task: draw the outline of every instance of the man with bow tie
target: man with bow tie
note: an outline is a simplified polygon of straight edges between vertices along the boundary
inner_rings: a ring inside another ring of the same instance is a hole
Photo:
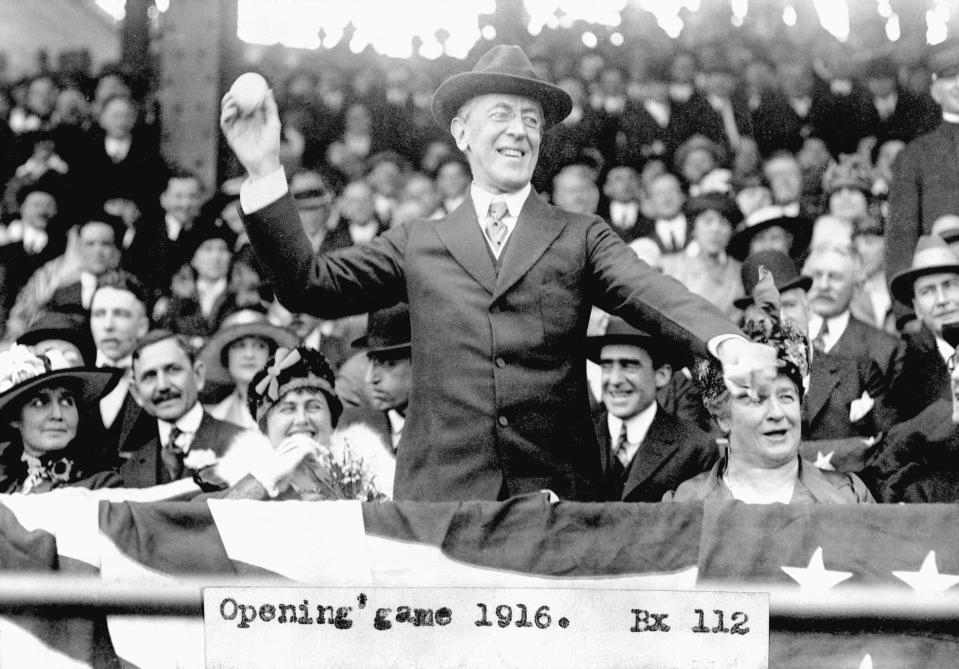
[[[648,228],[641,214],[641,204],[639,200],[640,188],[640,181],[639,176],[635,169],[627,165],[619,165],[610,169],[603,184],[603,194],[608,200],[608,211],[601,212],[614,231],[627,243],[647,233]]]

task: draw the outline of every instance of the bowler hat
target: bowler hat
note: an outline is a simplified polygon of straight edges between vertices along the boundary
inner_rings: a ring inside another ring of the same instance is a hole
[[[391,307],[371,312],[368,319],[367,334],[353,341],[352,346],[359,348],[366,348],[368,353],[374,355],[394,352],[398,353],[405,349],[409,350],[411,346],[411,334],[410,317],[408,305],[404,303],[399,303]]]
[[[772,275],[775,287],[780,294],[797,287],[807,292],[812,284],[812,278],[800,274],[795,263],[792,258],[782,252],[769,250],[758,252],[750,255],[744,260],[741,269],[741,278],[747,297],[739,298],[734,301],[734,305],[739,309],[744,309],[753,303],[752,293],[759,280],[759,268],[764,267]]]
[[[453,75],[440,84],[433,95],[432,110],[435,121],[442,127],[448,130],[460,107],[471,98],[486,94],[508,94],[526,97],[538,101],[543,108],[545,129],[563,120],[572,110],[572,99],[564,90],[540,78],[523,50],[516,45],[496,45],[479,59],[472,71]]]
[[[758,209],[751,213],[735,230],[727,248],[729,255],[741,261],[749,254],[749,248],[752,238],[759,232],[773,226],[779,226],[792,234],[793,238],[791,250],[791,255],[795,255],[801,252],[808,245],[812,227],[810,221],[804,217],[787,215],[783,207],[778,205],[770,205]]]
[[[586,349],[588,359],[599,364],[603,347],[610,345],[632,345],[644,349],[651,357],[656,358],[664,364],[669,363],[677,369],[686,366],[691,360],[691,356],[687,356],[678,346],[666,346],[664,342],[650,334],[631,325],[621,318],[614,316],[609,319],[605,334],[587,337],[587,345]]]
[[[959,259],[944,240],[937,236],[931,235],[922,235],[918,241],[910,268],[897,273],[890,281],[890,289],[891,295],[905,305],[912,305],[914,293],[913,289],[915,280],[921,276],[940,273],[954,273],[959,274]]]

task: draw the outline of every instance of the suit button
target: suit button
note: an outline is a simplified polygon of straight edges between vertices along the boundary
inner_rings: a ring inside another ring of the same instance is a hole
[[[506,364],[503,358],[502,357],[498,357],[495,359],[495,363],[497,367],[502,368],[506,366]]]
[[[499,425],[503,427],[505,427],[508,425],[508,421],[506,417],[504,416],[499,416],[498,421]]]

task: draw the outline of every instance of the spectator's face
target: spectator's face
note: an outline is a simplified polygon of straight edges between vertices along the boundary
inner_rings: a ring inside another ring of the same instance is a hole
[[[867,202],[864,193],[858,189],[844,186],[838,189],[831,194],[829,200],[829,212],[836,217],[847,221],[851,221],[858,217],[866,214]]]
[[[793,239],[791,234],[782,227],[777,225],[772,225],[755,233],[750,242],[750,254],[756,253],[761,251],[772,250],[779,251],[788,255],[790,251]]]
[[[667,364],[656,369],[651,358],[644,348],[634,345],[617,344],[604,346],[600,353],[602,400],[608,411],[613,415],[624,420],[633,417],[647,408],[655,401],[657,388],[664,385],[670,379],[671,369]]]
[[[622,73],[616,69],[605,69],[600,76],[600,87],[603,94],[607,96],[622,96],[625,92],[625,83]]]
[[[529,183],[537,162],[543,124],[543,113],[539,103],[531,99],[514,95],[488,94],[474,97],[465,105],[464,117],[458,116],[452,122],[453,135],[458,147],[467,155],[475,183],[488,192],[496,194],[519,191]]]
[[[807,262],[803,273],[813,279],[808,295],[809,307],[812,312],[824,318],[834,317],[846,311],[849,307],[856,286],[855,273],[855,263],[850,255],[833,251],[823,251],[812,255]]]
[[[606,178],[604,185],[604,193],[611,200],[622,202],[626,202],[634,200],[638,197],[639,189],[639,178],[635,171],[628,167],[617,167],[610,170]]]
[[[396,163],[389,161],[383,161],[376,165],[368,175],[367,179],[375,192],[386,197],[394,197],[399,190],[401,179],[401,172],[399,167]]]
[[[868,233],[856,235],[853,240],[854,247],[861,259],[862,264],[863,276],[868,277],[873,275],[884,267],[885,249],[885,241],[882,235]]]
[[[151,415],[166,421],[174,422],[183,416],[196,404],[199,392],[204,387],[205,373],[202,362],[192,363],[186,353],[173,338],[167,338],[146,346],[139,351],[138,357],[132,365],[134,383],[131,387],[144,410]]]
[[[369,393],[371,404],[375,409],[382,411],[393,409],[401,413],[405,413],[409,401],[411,386],[411,361],[409,357],[397,358],[377,358],[374,354],[370,359],[366,375],[366,382]]]
[[[689,184],[696,184],[711,171],[716,168],[716,162],[711,152],[705,149],[695,149],[688,154],[682,166],[682,174]]]
[[[226,241],[218,238],[205,240],[196,250],[191,263],[198,277],[210,281],[216,281],[226,277],[232,255]]]
[[[267,341],[259,337],[248,336],[231,343],[227,352],[227,368],[234,383],[238,387],[247,385],[258,371],[266,365],[270,355],[270,347]]]
[[[677,83],[692,84],[696,74],[696,64],[695,59],[691,54],[681,53],[674,58],[670,67],[670,73],[671,81]]]
[[[45,229],[48,223],[57,213],[57,205],[56,201],[50,194],[39,191],[35,191],[28,194],[20,208],[20,216],[24,223],[40,229]]]
[[[954,75],[947,77],[939,77],[932,83],[931,90],[932,97],[941,106],[942,111],[954,114],[959,113],[959,76]]]
[[[197,180],[191,177],[183,178],[176,177],[169,179],[166,190],[160,195],[160,202],[163,209],[183,224],[191,223],[198,216],[201,200],[201,193],[200,186]]]
[[[666,219],[675,217],[680,211],[685,199],[681,186],[677,178],[670,174],[659,177],[652,181],[648,188],[648,202],[651,215],[655,218]]]
[[[112,98],[103,108],[100,114],[99,124],[108,137],[121,139],[130,136],[135,123],[135,111],[128,100],[121,98]]]
[[[441,196],[445,199],[455,198],[464,195],[470,184],[470,176],[465,166],[460,163],[454,162],[448,162],[438,170],[436,180],[436,186]]]
[[[808,333],[809,309],[807,295],[805,291],[801,288],[794,288],[781,293],[781,316],[784,322],[792,322],[802,333]]]
[[[94,275],[99,276],[115,265],[118,252],[113,227],[105,223],[92,221],[85,224],[79,233],[79,250],[82,269]]]
[[[351,182],[344,190],[340,198],[341,212],[348,220],[359,223],[363,223],[372,220],[375,215],[375,208],[373,202],[373,194],[369,186],[363,182]]]
[[[739,191],[736,196],[736,203],[743,215],[748,216],[755,211],[762,207],[772,205],[772,196],[770,190],[763,186],[749,186]]]
[[[102,104],[103,101],[114,95],[119,95],[130,96],[130,90],[120,77],[113,75],[104,75],[98,82],[95,94],[95,100],[96,104]]]
[[[52,80],[46,77],[40,77],[32,81],[29,86],[27,94],[27,106],[29,110],[42,117],[48,116],[52,111],[56,99],[57,91],[55,86]]]
[[[46,339],[37,342],[30,347],[32,351],[38,355],[42,355],[52,350],[61,353],[69,366],[76,367],[85,366],[85,361],[83,355],[79,348],[73,343],[69,341],[61,339]]]
[[[800,200],[802,185],[802,177],[799,163],[794,159],[783,157],[770,160],[766,165],[764,170],[775,203],[786,204]]]
[[[57,122],[70,125],[79,125],[83,123],[88,113],[88,104],[83,94],[78,90],[74,88],[69,88],[60,92],[56,99],[55,106],[55,117]]]
[[[951,273],[939,273],[919,277],[915,281],[913,306],[917,316],[936,336],[941,336],[943,324],[959,321],[959,274]]]
[[[332,196],[325,182],[320,175],[313,172],[295,173],[291,180],[290,188],[302,224],[307,233],[311,235],[315,233],[326,223],[332,202]]]
[[[423,215],[429,215],[436,209],[437,203],[437,196],[433,181],[424,175],[418,174],[413,174],[406,182],[403,188],[402,195],[403,202],[414,201],[420,204],[423,210]],[[394,219],[396,215],[396,211],[394,211]]]
[[[130,354],[139,338],[146,334],[149,325],[144,305],[129,291],[110,287],[104,287],[96,290],[91,302],[90,317],[91,331],[96,348],[110,360],[118,361]]]
[[[298,434],[302,434],[322,444],[328,444],[332,433],[331,413],[325,396],[321,391],[309,389],[290,390],[270,409],[266,419],[266,433],[274,448],[279,447],[285,439]]]
[[[587,178],[582,174],[574,172],[569,172],[557,176],[554,188],[553,200],[556,205],[571,212],[585,214],[594,214],[598,205],[599,195],[598,189],[593,181]]]
[[[62,450],[76,437],[79,415],[76,399],[73,391],[63,385],[38,389],[21,408],[18,419],[10,423],[20,431],[25,452],[31,455],[37,456]]]
[[[801,416],[801,398],[794,382],[781,374],[771,385],[769,395],[755,400],[748,397],[731,397],[728,416],[716,418],[720,426],[729,435],[730,461],[744,466],[763,469],[779,467],[788,463],[796,458],[800,442]]]
[[[715,210],[706,210],[696,217],[693,228],[693,236],[706,256],[717,256],[725,251],[732,234],[732,226],[727,219]]]

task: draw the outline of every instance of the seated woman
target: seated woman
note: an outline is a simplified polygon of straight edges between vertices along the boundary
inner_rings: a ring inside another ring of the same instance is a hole
[[[0,424],[7,432],[0,447],[0,493],[40,493],[66,486],[79,486],[91,489],[122,486],[122,479],[115,473],[108,470],[111,463],[106,454],[77,438],[81,419],[96,402],[116,385],[122,371],[73,367],[57,349],[38,356],[21,344],[0,354]]]
[[[665,495],[662,501],[737,500],[749,503],[778,503],[798,504],[821,503],[846,504],[875,502],[863,482],[856,475],[820,470],[799,456],[802,423],[801,410],[804,387],[803,379],[808,375],[808,351],[805,336],[789,322],[780,322],[778,294],[772,284],[772,276],[766,273],[757,289],[769,298],[756,300],[762,307],[768,319],[748,321],[744,330],[753,341],[774,346],[780,364],[779,371],[767,394],[759,397],[733,397],[727,388],[720,366],[712,360],[701,361],[696,370],[705,405],[727,438],[726,453],[712,469],[680,484],[676,490]]]
[[[257,424],[249,410],[247,388],[254,375],[265,366],[268,360],[280,346],[291,347],[297,343],[297,337],[290,331],[268,323],[265,309],[248,308],[234,312],[226,317],[218,330],[200,352],[199,359],[205,364],[207,385],[233,389],[223,400],[204,408],[217,419],[228,421],[245,428],[257,429]]]

